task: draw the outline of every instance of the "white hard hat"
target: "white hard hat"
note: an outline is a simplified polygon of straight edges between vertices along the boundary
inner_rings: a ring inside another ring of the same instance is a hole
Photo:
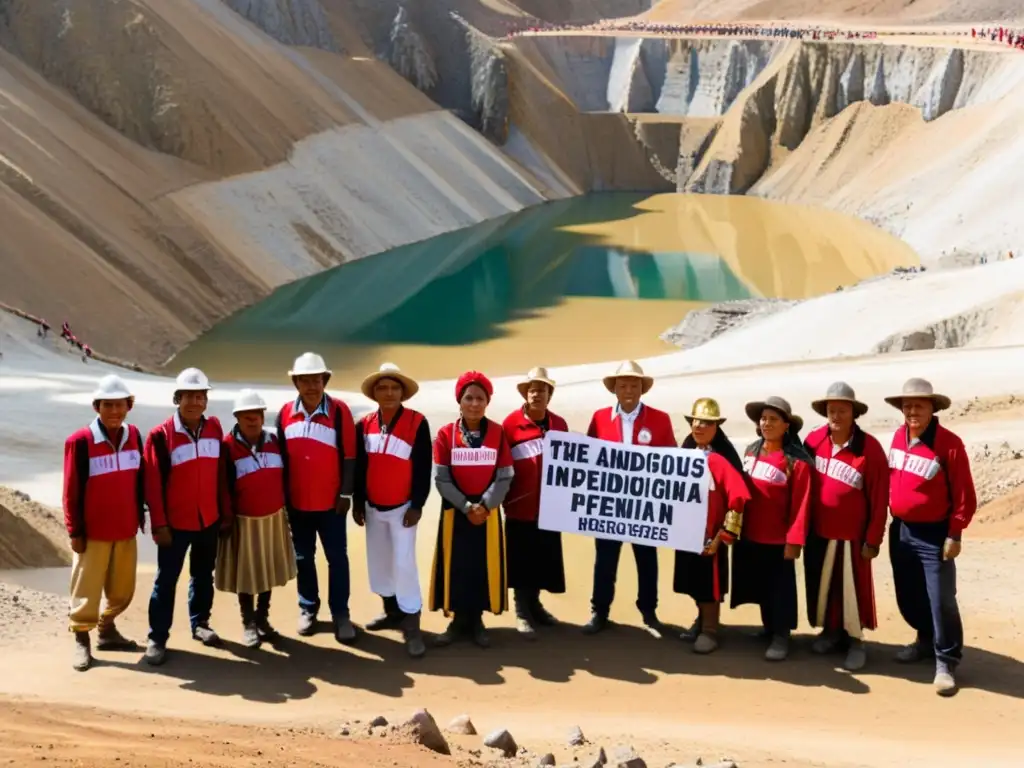
[[[93,391],[92,401],[128,399],[133,397],[124,381],[117,374],[111,374],[100,379],[94,392]]]
[[[293,368],[289,372],[290,377],[309,375],[325,374],[329,376],[333,373],[327,368],[324,359],[319,355],[312,352],[306,352],[301,355],[294,361]]]
[[[208,391],[212,388],[206,375],[199,368],[187,368],[179,373],[175,382],[175,391]]]
[[[266,403],[256,390],[248,388],[240,390],[234,402],[233,414],[237,414],[241,412],[248,411],[261,410],[265,411],[268,408]]]

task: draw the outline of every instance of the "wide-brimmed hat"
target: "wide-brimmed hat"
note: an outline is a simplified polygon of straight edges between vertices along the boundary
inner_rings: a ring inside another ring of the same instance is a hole
[[[813,410],[821,416],[827,416],[827,404],[831,401],[837,401],[848,402],[852,404],[855,418],[864,415],[868,410],[868,405],[856,399],[855,393],[852,387],[845,382],[840,381],[832,383],[828,388],[824,398],[813,401],[811,405]]]
[[[711,422],[719,424],[724,423],[726,419],[722,417],[720,407],[717,401],[711,398],[700,398],[694,402],[690,414],[684,416],[687,422],[692,424],[693,420],[699,420],[705,422]]]
[[[529,385],[534,382],[540,382],[548,385],[552,391],[555,389],[556,383],[550,376],[546,368],[541,366],[530,369],[525,378],[517,384],[517,389],[522,397],[526,399]]]
[[[770,396],[764,400],[747,403],[745,407],[745,411],[749,419],[756,424],[759,423],[762,412],[767,408],[775,411],[781,414],[791,424],[795,425],[798,431],[802,429],[804,423],[802,417],[793,413],[789,402],[783,398],[776,396]]]
[[[952,400],[947,396],[935,393],[932,383],[924,379],[915,377],[909,379],[904,383],[901,394],[884,398],[886,402],[901,411],[904,398],[919,398],[931,400],[935,411],[939,411],[949,408]]]
[[[361,389],[363,395],[374,401],[373,389],[381,379],[391,379],[400,383],[403,390],[401,401],[405,401],[411,398],[418,392],[419,386],[415,380],[401,372],[398,366],[392,363],[383,363],[378,371],[367,376],[362,382]]]
[[[646,394],[650,390],[653,385],[654,381],[653,377],[645,375],[641,366],[637,362],[630,360],[621,362],[614,374],[604,377],[603,381],[604,385],[609,392],[614,393],[616,379],[625,377],[632,378],[639,378],[642,382],[642,394]]]

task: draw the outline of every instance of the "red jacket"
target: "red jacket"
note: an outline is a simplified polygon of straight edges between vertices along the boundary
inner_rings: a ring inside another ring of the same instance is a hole
[[[281,447],[284,464],[286,501],[289,508],[296,511],[315,512],[334,510],[340,496],[352,494],[356,453],[354,421],[350,410],[344,402],[325,395],[321,405],[308,418],[298,399],[283,406],[277,419],[277,433],[282,438]]]
[[[224,439],[223,457],[226,481],[223,486],[222,508],[230,514],[248,517],[266,517],[285,507],[283,469],[279,441],[274,430],[265,428],[257,444],[250,447],[236,426]]]
[[[706,539],[711,540],[724,525],[727,512],[731,510],[741,513],[752,497],[743,475],[725,458],[713,452],[707,454],[710,474]]]
[[[812,468],[807,462],[789,457],[782,449],[760,457],[754,452],[761,446],[759,441],[748,447],[743,459],[751,490],[751,500],[746,506],[741,537],[752,542],[772,545],[791,544],[801,546],[805,544],[810,509]]]
[[[902,425],[894,434],[889,454],[890,482],[889,503],[893,516],[908,522],[934,522],[949,521],[949,535],[957,539],[969,524],[977,508],[977,499],[968,456],[961,439],[938,423],[938,419],[934,417],[916,444],[908,448],[908,428]]]
[[[116,448],[97,417],[91,425],[72,434],[65,442],[63,502],[65,523],[69,536],[101,541],[120,541],[134,538],[140,528],[144,528],[144,508],[141,434],[135,426],[124,424]]]
[[[434,461],[437,465],[450,467],[452,479],[457,488],[470,500],[480,498],[491,485],[497,469],[513,466],[512,456],[501,426],[486,418],[487,424],[482,446],[476,449],[465,446],[457,421],[442,427],[434,441]]]
[[[515,473],[504,506],[506,515],[510,520],[537,521],[539,514],[540,490],[542,478],[542,451],[545,431],[549,430],[568,432],[568,425],[562,417],[548,411],[546,430],[526,416],[524,408],[518,408],[503,421],[503,430],[511,451]]]
[[[641,403],[638,407],[642,409],[633,422],[633,446],[677,447],[670,417],[667,413]],[[623,442],[622,424],[613,406],[598,410],[594,413],[587,432],[588,436],[615,442]]]
[[[847,445],[834,454],[828,424],[809,433],[804,445],[815,459],[815,470],[812,480],[811,526],[818,536],[831,540],[865,542],[876,548],[881,546],[888,514],[889,476],[886,456],[881,444],[873,437],[856,426]]]
[[[197,441],[188,433],[176,411],[173,416],[150,432],[146,442],[144,457],[145,498],[150,511],[151,528],[167,526],[184,531],[195,531],[207,528],[217,523],[221,516],[220,506],[224,467],[221,460],[223,433],[219,420],[215,417],[203,418]],[[230,515],[230,510],[225,510],[224,515]]]

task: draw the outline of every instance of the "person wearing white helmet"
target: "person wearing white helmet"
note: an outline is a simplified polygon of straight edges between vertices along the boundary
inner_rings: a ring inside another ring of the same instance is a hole
[[[386,363],[363,380],[362,394],[378,404],[378,409],[367,414],[356,426],[357,457],[353,501],[353,518],[358,525],[365,525],[367,538],[367,560],[371,590],[382,597],[385,612],[366,625],[366,630],[402,629],[408,654],[416,659],[427,652],[420,628],[422,600],[416,557],[417,528],[432,485],[432,438],[428,422],[422,414],[402,404],[418,392],[418,384],[393,364]]]
[[[206,375],[198,368],[187,368],[176,377],[173,399],[176,409],[173,415],[149,433],[144,453],[146,502],[149,508],[152,537],[158,546],[157,572],[149,605],[149,640],[144,659],[151,665],[164,664],[167,644],[172,624],[176,588],[187,554],[190,565],[188,610],[193,638],[207,646],[219,646],[220,638],[209,624],[214,596],[214,571],[220,530],[229,531],[232,522],[230,507],[222,508],[223,467],[221,462],[223,431],[218,418],[205,416],[210,385]]]
[[[275,641],[279,636],[268,620],[272,588],[286,584],[296,576],[295,561],[285,511],[283,468],[277,431],[264,426],[267,405],[259,393],[251,389],[242,389],[236,398],[233,411],[237,423],[224,440],[226,476],[224,506],[232,509],[234,523],[229,536],[221,538],[215,573],[216,589],[237,594],[243,625],[243,645],[256,649],[264,640]]]
[[[315,559],[317,537],[322,544],[328,564],[328,600],[336,641],[346,644],[356,641],[357,631],[349,616],[350,575],[347,548],[347,514],[351,506],[355,465],[355,427],[351,411],[345,403],[326,394],[325,388],[332,374],[321,356],[308,351],[297,358],[289,375],[298,392],[298,398],[285,404],[279,412],[276,426],[280,437],[285,481],[285,497],[297,565],[297,585],[299,609],[298,634],[308,637],[316,631],[318,613],[321,605]]]
[[[70,592],[70,628],[75,637],[74,668],[82,672],[92,665],[89,631],[98,627],[97,650],[132,651],[137,649],[137,644],[121,635],[114,621],[131,604],[135,589],[137,553],[136,534],[144,525],[141,460],[143,444],[139,430],[125,421],[135,399],[124,381],[118,375],[108,375],[100,380],[93,394],[92,406],[97,416],[90,425],[73,433],[65,442],[63,501],[65,521],[73,552]]]

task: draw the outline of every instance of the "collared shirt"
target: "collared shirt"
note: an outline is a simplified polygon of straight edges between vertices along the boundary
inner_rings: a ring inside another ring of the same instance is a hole
[[[318,415],[328,416],[327,401],[326,396],[323,396],[317,408],[311,413],[307,412],[300,396],[296,399],[294,409],[297,412],[302,413],[306,421],[311,420],[314,416]]]
[[[831,441],[831,445],[832,455],[834,457],[843,450],[849,447],[851,440],[847,440],[846,442],[840,445],[835,443],[834,441]]]
[[[621,423],[622,441],[625,444],[633,444],[633,427],[641,409],[639,402],[636,407],[630,412],[626,412],[622,409],[621,405],[617,403],[615,407],[615,415],[619,418]]]

